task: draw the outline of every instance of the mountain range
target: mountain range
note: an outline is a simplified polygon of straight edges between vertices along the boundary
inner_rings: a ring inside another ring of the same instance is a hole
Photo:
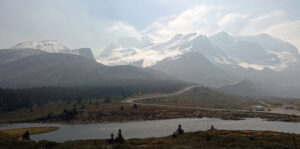
[[[91,49],[87,48],[75,49],[75,50],[67,48],[54,41],[42,41],[40,42],[26,42],[18,44],[12,48],[0,50],[0,86],[7,88],[21,88],[51,86],[72,87],[76,86],[81,87],[106,86],[145,86],[156,87],[177,85],[178,86],[184,86],[190,83],[179,81],[168,75],[162,72],[145,68],[140,68],[128,65],[116,66],[109,66],[98,63],[94,58]],[[162,86],[161,83],[165,83]]]
[[[252,88],[253,84],[264,91],[257,93],[251,95],[264,95],[290,97],[300,97],[300,80],[298,76],[300,76],[299,63],[300,56],[296,47],[289,43],[266,34],[262,34],[250,36],[232,36],[225,32],[220,32],[210,36],[207,36],[195,33],[185,34],[178,34],[169,40],[164,42],[153,42],[149,37],[144,37],[140,39],[130,38],[123,38],[111,44],[102,51],[98,57],[96,57],[97,61],[110,65],[122,65],[127,64],[145,68],[155,69],[163,72],[182,80],[198,83],[202,85],[214,88],[218,88],[226,86],[231,86],[232,95],[241,92],[239,87],[235,87],[238,83],[247,84]],[[250,81],[244,82],[245,79]]]
[[[169,40],[164,42],[155,42],[150,37],[134,38],[130,37],[126,38],[122,38],[104,48],[100,54],[95,56],[90,48],[71,49],[54,41],[28,41],[20,43],[7,49],[0,50],[0,86],[5,87],[24,87],[47,86],[84,86],[113,85],[154,84],[158,85],[164,82],[167,84],[197,84],[210,87],[226,93],[241,96],[269,96],[300,97],[300,77],[299,62],[300,56],[296,47],[289,43],[266,34],[250,36],[232,36],[225,32],[220,32],[210,36],[195,33],[185,34],[177,34]]]

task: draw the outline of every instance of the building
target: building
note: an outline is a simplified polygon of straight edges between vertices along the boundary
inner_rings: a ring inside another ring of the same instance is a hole
[[[253,106],[251,107],[252,111],[264,111],[264,107],[259,105],[255,106]]]

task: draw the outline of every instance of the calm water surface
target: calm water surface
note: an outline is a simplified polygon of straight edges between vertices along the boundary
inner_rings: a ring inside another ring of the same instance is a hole
[[[175,131],[180,123],[185,131],[192,131],[205,130],[209,129],[212,124],[216,129],[239,130],[267,130],[294,133],[300,134],[300,123],[287,122],[283,122],[265,121],[261,119],[257,118],[253,118],[244,120],[223,120],[216,118],[183,118],[181,119],[159,120],[148,121],[132,122],[113,123],[99,124],[78,124],[74,125],[54,124],[45,124],[27,123],[5,124],[0,124],[0,129],[18,128],[25,127],[57,126],[61,128],[56,131],[43,134],[36,135],[32,135],[30,139],[37,140],[47,140],[61,142],[68,140],[89,139],[105,139],[110,137],[110,133],[113,132],[116,134],[118,129],[121,128],[125,138],[139,138],[158,137],[170,135]]]

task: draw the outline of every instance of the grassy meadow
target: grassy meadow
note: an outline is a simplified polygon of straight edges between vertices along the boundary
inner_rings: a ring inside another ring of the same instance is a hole
[[[285,121],[300,122],[300,117],[298,116],[286,115],[282,114],[266,113],[252,112],[248,109],[253,105],[261,104],[257,99],[251,99],[235,97],[223,94],[204,88],[194,88],[179,95],[177,95],[159,98],[143,99],[136,102],[143,103],[159,104],[172,105],[177,105],[191,107],[200,107],[220,109],[225,109],[227,110],[216,111],[201,109],[186,108],[149,105],[137,104],[137,108],[133,108],[133,104],[123,103],[121,98],[111,98],[108,102],[104,98],[100,99],[65,100],[48,102],[49,103],[39,106],[35,104],[30,108],[24,108],[9,112],[0,112],[0,123],[25,122],[35,122],[58,123],[91,123],[114,122],[149,120],[154,120],[178,118],[195,118],[210,117],[226,119],[262,118],[268,120]],[[238,110],[242,109],[247,111],[233,111],[230,109]],[[264,101],[270,103],[270,101]]]

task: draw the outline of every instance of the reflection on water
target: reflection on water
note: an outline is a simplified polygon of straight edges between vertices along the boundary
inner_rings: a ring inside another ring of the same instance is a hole
[[[105,139],[110,137],[110,133],[112,132],[116,133],[119,128],[121,128],[123,132],[123,136],[126,138],[137,138],[158,137],[171,135],[180,123],[186,132],[191,131],[205,130],[209,129],[212,124],[217,129],[240,130],[267,130],[284,132],[293,133],[300,133],[300,123],[286,122],[279,122],[265,121],[261,119],[257,118],[253,118],[244,120],[223,120],[216,118],[183,118],[181,119],[159,120],[150,121],[128,122],[117,123],[95,124],[78,124],[74,125],[52,124],[34,124],[30,123],[8,124],[1,124],[0,129],[28,127],[55,126],[61,127],[58,131],[51,132],[43,134],[36,135],[32,135],[30,139],[37,140],[46,140],[62,142],[67,140],[90,139]]]

